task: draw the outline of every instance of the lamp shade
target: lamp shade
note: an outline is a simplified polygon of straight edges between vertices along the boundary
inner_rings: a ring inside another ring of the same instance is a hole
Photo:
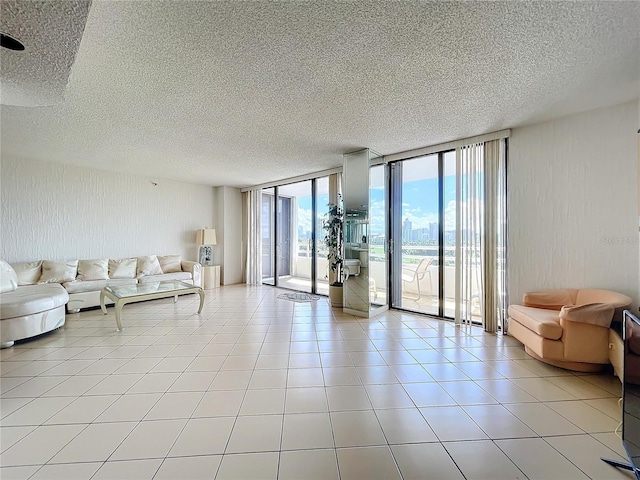
[[[200,245],[216,245],[217,243],[216,238],[216,234],[215,229],[198,229],[197,232],[196,243]]]

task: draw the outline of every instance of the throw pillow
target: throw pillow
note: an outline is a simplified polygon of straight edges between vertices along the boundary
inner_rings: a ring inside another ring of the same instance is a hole
[[[63,283],[75,280],[77,272],[78,260],[68,261],[50,261],[44,260],[42,266],[42,274],[37,284],[54,283]]]
[[[78,265],[78,279],[86,281],[93,280],[105,280],[109,278],[108,273],[108,259],[94,259],[90,260],[79,260]]]
[[[109,267],[109,276],[111,279],[122,278],[135,278],[136,276],[137,262],[136,258],[128,258],[126,259],[116,259],[118,260],[109,259],[108,263]]]
[[[139,278],[143,276],[155,275],[159,275],[163,273],[157,258],[154,254],[153,256],[148,256],[138,257],[137,266],[137,277]]]
[[[158,256],[158,261],[163,272],[164,273],[173,273],[182,271],[181,264],[181,255],[167,255],[165,256]]]
[[[10,292],[16,290],[18,285],[17,275],[13,268],[6,262],[0,260],[0,293]]]
[[[18,285],[35,285],[40,278],[42,269],[42,260],[38,261],[30,262],[24,262],[11,265],[16,273],[18,281]]]

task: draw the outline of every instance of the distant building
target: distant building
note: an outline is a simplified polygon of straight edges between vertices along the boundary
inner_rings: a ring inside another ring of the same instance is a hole
[[[429,224],[429,239],[433,241],[438,241],[439,239],[439,224],[433,222]]]
[[[412,222],[408,219],[403,220],[402,237],[403,242],[409,242],[413,241],[412,236]]]

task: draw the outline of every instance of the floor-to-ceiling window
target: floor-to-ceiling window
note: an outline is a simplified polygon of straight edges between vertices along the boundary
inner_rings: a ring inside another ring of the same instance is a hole
[[[442,213],[442,177],[441,173],[442,159],[440,153],[394,163],[391,167],[392,197],[392,226],[394,282],[392,306],[418,312],[442,316],[442,299],[440,293],[440,277],[443,248],[443,232]]]
[[[285,185],[278,188],[278,207],[277,223],[279,227],[277,255],[278,259],[278,286],[306,292],[312,292],[312,276],[313,238],[312,193],[312,183],[310,180]]]
[[[505,244],[506,219],[503,193],[506,187],[504,145],[496,141],[488,148],[493,149],[494,177],[485,177],[485,143],[477,143],[465,149],[451,150],[390,162],[390,188],[391,276],[391,306],[422,313],[483,323],[493,314],[494,307],[482,308],[494,295],[499,305],[506,296],[504,274],[506,261]],[[488,272],[499,281],[485,285],[483,276]]]
[[[392,251],[393,279],[393,307],[434,315],[452,318],[455,314],[456,229],[456,153],[452,150],[396,162],[391,165],[392,205],[391,231],[394,247]],[[469,287],[475,292],[479,292],[480,274],[479,265],[475,273],[469,277],[477,283]],[[480,297],[473,298],[475,306],[479,306]],[[462,238],[468,233],[463,231]]]

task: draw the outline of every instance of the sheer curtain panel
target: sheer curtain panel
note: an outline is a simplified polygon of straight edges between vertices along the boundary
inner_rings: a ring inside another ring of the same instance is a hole
[[[473,315],[477,316],[483,293],[483,288],[480,268],[481,262],[481,239],[483,235],[483,224],[481,199],[483,195],[482,170],[483,143],[456,148],[456,229],[455,314],[455,323],[471,323]]]
[[[506,155],[506,141],[504,139],[484,142],[484,229],[483,264],[482,273],[485,292],[482,308],[483,325],[487,332],[496,332],[500,327],[505,334],[507,330],[506,260]]]
[[[262,285],[262,224],[262,189],[254,189],[244,193],[246,200],[245,204],[246,208],[245,214],[247,221],[247,236],[246,243],[247,247],[246,262],[246,284],[251,285]]]
[[[501,327],[505,333],[506,287],[506,171],[505,139],[499,139],[456,148],[456,257],[455,322],[458,324],[480,319],[486,332],[496,332]]]

